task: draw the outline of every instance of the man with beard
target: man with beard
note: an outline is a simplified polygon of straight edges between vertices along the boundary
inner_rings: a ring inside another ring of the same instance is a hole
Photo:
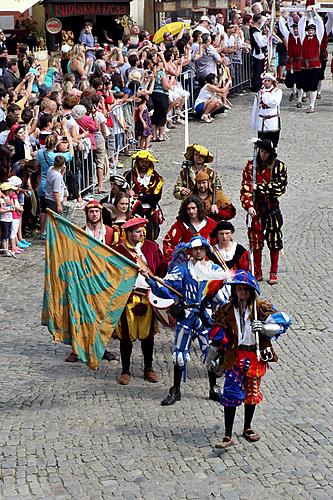
[[[142,150],[133,154],[131,158],[135,161],[131,170],[125,173],[125,178],[129,185],[128,195],[133,196],[141,202],[143,210],[144,216],[148,221],[146,228],[146,239],[153,241],[158,238],[160,230],[160,225],[163,221],[163,217],[160,209],[158,205],[162,195],[162,190],[164,182],[163,178],[155,171],[154,164],[159,161],[148,151]]]
[[[169,267],[169,272],[162,281],[183,295],[182,312],[177,319],[173,351],[174,375],[173,385],[170,389],[167,397],[161,402],[162,406],[172,405],[181,399],[180,387],[182,376],[186,379],[186,364],[190,359],[189,354],[192,342],[197,337],[204,362],[208,351],[208,333],[211,323],[211,318],[208,309],[200,307],[204,297],[204,291],[209,280],[224,280],[230,276],[230,271],[224,271],[216,264],[206,258],[207,252],[212,250],[207,240],[200,236],[194,236],[187,245],[181,244],[176,248],[173,259]],[[168,288],[157,283],[145,270],[141,270],[141,274],[145,277],[147,282],[154,294],[162,298],[179,300],[179,296]],[[190,251],[190,258],[187,257]]]
[[[203,205],[207,216],[208,216],[217,222],[224,220],[232,219],[236,214],[236,210],[226,194],[221,190],[212,189],[209,174],[204,171],[199,171],[196,175],[196,182],[193,191],[193,195],[197,196]]]
[[[278,83],[274,75],[270,73],[265,73],[262,77],[263,84],[261,89],[259,90],[254,99],[251,121],[252,128],[256,130],[259,138],[262,139],[267,139],[273,142],[275,148],[277,147],[279,140],[281,127],[280,116],[280,105],[282,98],[282,91],[278,87]]]
[[[143,276],[139,274],[125,308],[116,326],[115,333],[120,342],[120,351],[122,367],[122,371],[118,380],[120,385],[128,385],[130,381],[130,364],[133,344],[136,340],[140,340],[144,361],[144,377],[148,382],[155,383],[160,379],[152,367],[154,344],[154,337],[158,331],[157,320],[153,308],[148,301],[147,293],[149,288]],[[162,277],[166,271],[166,264],[157,243],[145,239],[145,228],[147,223],[146,219],[138,217],[126,221],[122,227],[125,235],[120,244],[114,246],[115,250],[134,262],[148,273]]]
[[[212,186],[217,190],[222,190],[222,184],[215,170],[207,165],[208,163],[212,163],[214,158],[207,148],[199,144],[195,144],[188,145],[185,155],[185,159],[173,190],[174,197],[179,200],[183,200],[192,193],[195,186],[195,178],[197,173],[203,171],[208,173]]]
[[[95,238],[100,242],[108,246],[111,246],[113,242],[113,232],[112,228],[103,224],[102,217],[102,211],[103,207],[99,202],[95,200],[90,200],[85,207],[86,219],[86,224],[83,228],[87,234]],[[109,351],[105,349],[105,351],[102,359],[109,361],[117,359],[115,355]],[[74,363],[78,361],[77,355],[72,351],[65,359],[66,362]]]
[[[168,262],[172,259],[174,250],[179,243],[188,243],[193,236],[199,235],[206,239],[207,239],[217,224],[214,220],[206,216],[204,206],[196,196],[192,195],[186,198],[185,198],[180,207],[177,220],[171,227],[167,233],[163,241],[163,253]]]

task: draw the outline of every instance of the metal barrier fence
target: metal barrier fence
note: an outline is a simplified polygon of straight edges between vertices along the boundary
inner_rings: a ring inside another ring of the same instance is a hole
[[[242,51],[241,55],[242,61],[238,63],[233,61],[231,64],[231,73],[233,82],[232,86],[230,90],[234,90],[236,93],[241,92],[244,87],[251,84],[251,52]]]

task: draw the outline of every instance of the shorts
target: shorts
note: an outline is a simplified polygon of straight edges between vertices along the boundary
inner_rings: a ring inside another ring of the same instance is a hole
[[[11,228],[10,239],[15,239],[17,235],[19,229],[20,223],[20,219],[13,219],[12,223],[11,224]]]
[[[40,209],[40,213],[46,213],[46,208],[47,208],[45,196],[39,196]]]
[[[204,112],[205,105],[205,101],[202,102],[196,105],[194,109],[197,115],[202,116],[202,115]]]
[[[308,92],[315,91],[317,90],[319,81],[320,80],[321,68],[314,68],[312,69],[302,69],[300,79],[301,77],[301,88],[302,88],[304,92]]]

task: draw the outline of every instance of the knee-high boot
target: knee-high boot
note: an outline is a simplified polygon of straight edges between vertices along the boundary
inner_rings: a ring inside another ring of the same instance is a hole
[[[162,406],[166,406],[173,405],[176,401],[180,401],[181,399],[180,387],[184,369],[183,367],[179,367],[178,365],[174,365],[174,384],[170,389],[168,395],[161,403]]]

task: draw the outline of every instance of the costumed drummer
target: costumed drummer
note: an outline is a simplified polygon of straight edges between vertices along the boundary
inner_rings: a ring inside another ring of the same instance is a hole
[[[253,275],[247,271],[239,270],[228,282],[231,286],[231,296],[230,301],[219,309],[215,315],[214,324],[215,335],[220,341],[220,348],[224,355],[223,363],[221,368],[225,374],[225,381],[220,403],[224,406],[225,435],[221,442],[215,445],[215,449],[224,449],[234,445],[233,426],[237,407],[244,403],[244,416],[243,437],[250,442],[255,442],[260,439],[260,435],[252,429],[252,421],[256,406],[264,399],[260,387],[262,378],[265,374],[270,362],[275,362],[279,359],[272,346],[272,340],[277,338],[291,326],[291,320],[285,312],[277,312],[267,300],[261,300],[255,296],[260,293],[259,284]]]
[[[219,266],[206,258],[207,252],[211,251],[211,247],[205,238],[196,235],[186,244],[180,244],[176,249],[168,272],[163,281],[184,296],[179,304],[179,296],[168,288],[151,279],[146,271],[141,271],[152,291],[156,296],[168,299],[174,299],[178,304],[178,311],[173,351],[174,373],[174,382],[167,397],[160,403],[164,406],[173,405],[176,401],[180,401],[181,397],[180,389],[182,376],[186,377],[186,364],[190,360],[189,353],[193,339],[197,337],[203,360],[205,361],[208,349],[208,333],[211,323],[211,318],[207,309],[201,306],[206,290],[207,285],[210,280],[224,280],[230,276],[230,272],[223,271]],[[191,257],[187,258],[190,251]]]
[[[160,230],[160,225],[163,221],[161,211],[158,204],[162,196],[162,190],[164,182],[163,178],[159,175],[155,169],[154,163],[159,162],[149,151],[141,150],[131,155],[134,162],[132,169],[124,174],[126,180],[130,187],[128,193],[130,196],[134,196],[141,202],[145,218],[149,221],[146,226],[146,239],[154,241],[158,238]]]
[[[139,273],[136,282],[122,314],[115,329],[115,335],[120,341],[120,351],[122,367],[122,372],[118,380],[121,385],[128,385],[130,381],[130,364],[133,344],[136,340],[140,340],[144,361],[144,378],[150,382],[155,383],[159,381],[158,376],[152,367],[153,359],[154,337],[158,331],[157,320],[153,308],[148,301],[147,294],[149,288],[146,281]],[[114,246],[115,250],[134,262],[140,267],[150,272],[154,275],[163,276],[166,271],[166,264],[157,243],[145,239],[145,228],[147,224],[147,220],[143,218],[134,218],[125,222],[122,227],[125,236],[119,244]]]
[[[182,167],[173,190],[173,194],[176,199],[182,200],[191,194],[195,186],[195,178],[198,172],[208,172],[212,187],[217,190],[222,190],[222,184],[216,172],[212,167],[208,166],[209,163],[212,163],[214,158],[207,148],[199,144],[192,144],[187,147],[185,154],[185,161],[183,162]]]
[[[112,228],[104,224],[102,218],[102,214],[103,206],[96,200],[90,200],[86,205],[84,210],[86,214],[86,224],[82,228],[87,234],[93,237],[105,245],[110,246],[113,244],[113,240],[114,232]],[[109,361],[115,360],[116,356],[105,348],[104,354],[102,359]],[[77,355],[72,351],[65,359],[66,362],[74,363],[78,361]]]
[[[283,219],[279,204],[279,198],[285,193],[287,184],[287,169],[286,164],[276,158],[276,153],[273,144],[270,140],[259,140],[255,143],[258,149],[256,160],[256,178],[254,183],[253,174],[253,161],[249,160],[243,171],[242,182],[240,193],[240,198],[242,206],[246,210],[251,222],[248,231],[248,235],[250,247],[253,251],[254,261],[254,273],[257,280],[261,282],[263,278],[262,269],[262,253],[265,239],[270,252],[270,258],[271,264],[269,282],[272,285],[278,282],[277,274],[278,270],[279,255],[280,251],[283,247],[283,237],[281,229],[283,224]],[[253,191],[255,194],[255,200],[253,204]]]

